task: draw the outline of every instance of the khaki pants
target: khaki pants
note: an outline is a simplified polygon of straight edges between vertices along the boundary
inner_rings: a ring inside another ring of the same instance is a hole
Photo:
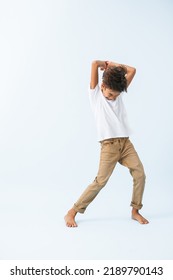
[[[144,171],[143,166],[134,147],[128,138],[114,138],[102,141],[101,142],[101,151],[99,168],[97,176],[92,184],[89,185],[78,200],[73,207],[77,212],[84,213],[87,207],[93,200],[104,186],[105,186],[115,167],[117,162],[128,168],[133,178],[133,190],[132,197],[131,206],[137,209],[141,209],[143,205],[142,204],[142,198],[144,189],[145,181],[145,175]]]

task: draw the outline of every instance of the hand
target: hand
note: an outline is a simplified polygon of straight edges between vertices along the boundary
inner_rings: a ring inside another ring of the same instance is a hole
[[[107,61],[100,61],[100,70],[104,71],[105,70],[106,70],[108,66]]]
[[[116,66],[119,65],[114,62],[110,61],[105,61],[104,64],[104,66],[102,66],[101,65],[100,70],[106,70],[107,68]]]
[[[107,67],[111,67],[116,66],[114,62],[110,61],[106,61]]]

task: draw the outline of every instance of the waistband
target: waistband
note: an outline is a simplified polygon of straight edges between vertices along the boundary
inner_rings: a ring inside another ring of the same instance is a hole
[[[120,141],[118,142],[123,141],[129,139],[129,137],[119,137],[117,138],[111,138],[105,139],[101,141],[98,142],[102,143],[106,141],[107,142],[113,142]]]

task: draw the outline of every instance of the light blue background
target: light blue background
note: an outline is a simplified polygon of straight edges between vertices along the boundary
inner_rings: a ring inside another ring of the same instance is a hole
[[[173,5],[171,0],[153,0],[149,1],[127,0],[59,0],[30,0],[0,1],[0,32],[1,36],[0,51],[0,217],[1,224],[0,237],[0,259],[173,259],[173,245],[172,241],[173,221],[172,199],[173,195],[172,182],[173,175],[172,159],[173,79],[173,62],[172,19]],[[79,227],[75,229],[65,228],[63,218],[65,212],[71,207],[83,190],[96,176],[99,158],[99,145],[96,139],[96,130],[88,99],[87,92],[90,76],[90,64],[93,59],[110,60],[135,66],[137,70],[137,74],[124,99],[133,132],[131,138],[143,162],[147,176],[143,213],[150,221],[149,225],[143,227],[130,219],[130,206],[132,181],[127,169],[118,166],[107,185],[88,209],[84,216],[77,216]]]

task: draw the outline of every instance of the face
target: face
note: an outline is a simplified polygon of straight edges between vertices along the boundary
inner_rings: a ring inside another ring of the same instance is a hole
[[[105,98],[109,100],[116,100],[116,99],[120,94],[120,92],[112,90],[113,89],[106,88],[104,84],[102,84],[101,87],[102,92]]]

